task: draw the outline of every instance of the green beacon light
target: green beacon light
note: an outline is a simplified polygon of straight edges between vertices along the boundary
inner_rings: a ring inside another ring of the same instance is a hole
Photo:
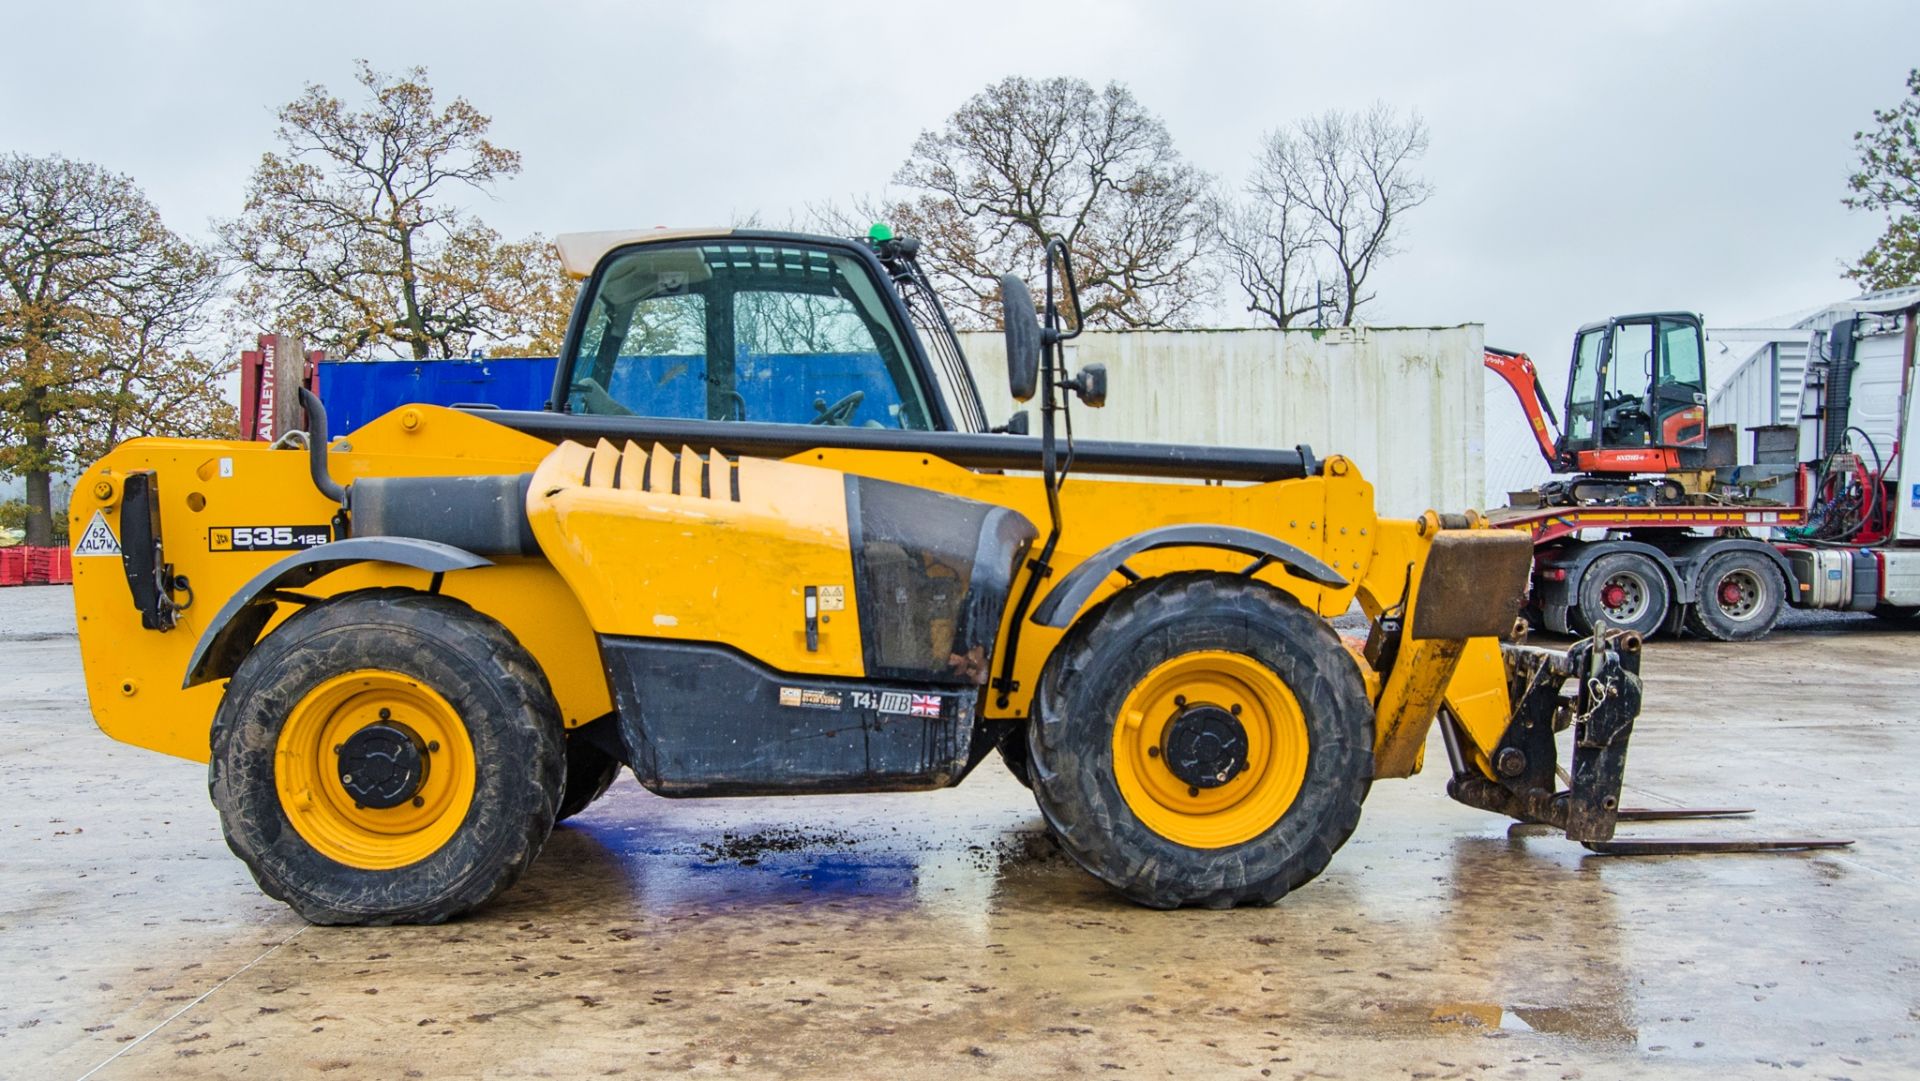
[[[888,224],[884,222],[874,222],[870,228],[868,234],[869,241],[875,244],[880,244],[894,239],[894,233]]]

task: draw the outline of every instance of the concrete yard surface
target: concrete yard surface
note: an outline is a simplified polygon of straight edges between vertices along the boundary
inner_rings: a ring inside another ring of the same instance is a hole
[[[1654,642],[1646,654],[1647,698],[1628,764],[1629,803],[1756,806],[1747,821],[1622,826],[1622,834],[1850,836],[1855,848],[1814,854],[1606,858],[1449,801],[1436,739],[1425,776],[1376,784],[1358,831],[1322,877],[1268,910],[1152,912],[1121,901],[1052,848],[1029,795],[991,758],[959,788],[934,794],[678,802],[655,798],[624,777],[604,801],[556,831],[529,876],[491,908],[448,926],[391,929],[313,928],[261,894],[222,841],[202,766],[113,743],[89,719],[66,588],[0,589],[0,1076],[27,1078],[373,1077],[1282,1078],[1920,1077],[1920,778],[1920,635],[1856,617],[1799,622],[1754,645]]]

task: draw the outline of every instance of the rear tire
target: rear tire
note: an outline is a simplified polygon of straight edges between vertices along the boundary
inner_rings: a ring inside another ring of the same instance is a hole
[[[309,605],[268,635],[240,664],[215,715],[209,785],[230,848],[246,863],[263,892],[287,903],[310,922],[325,924],[437,923],[476,908],[506,889],[531,865],[550,831],[564,780],[565,754],[559,710],[537,663],[500,624],[453,599],[398,588],[352,593]],[[409,745],[422,762],[411,799],[403,785],[391,806],[347,788],[353,769],[402,759]],[[376,726],[403,726],[403,736],[356,757],[355,745]]]
[[[1159,908],[1269,904],[1318,875],[1356,827],[1372,774],[1373,716],[1358,669],[1330,627],[1286,592],[1247,578],[1210,573],[1176,574],[1128,588],[1079,620],[1047,660],[1036,696],[1036,721],[1029,727],[1030,775],[1042,814],[1065,850],[1087,870],[1138,903]],[[1231,748],[1233,725],[1241,729],[1240,751],[1223,758],[1189,757],[1184,751],[1213,738],[1215,748]],[[1194,776],[1195,762],[1205,771],[1225,766],[1218,775]]]
[[[1604,554],[1589,564],[1581,578],[1575,604],[1571,611],[1577,630],[1590,635],[1600,625],[1652,638],[1668,617],[1671,604],[1671,591],[1665,574],[1653,559],[1639,552],[1621,551]]]
[[[1773,563],[1757,552],[1734,550],[1711,557],[1703,567],[1694,604],[1687,608],[1685,625],[1695,636],[1725,642],[1754,640],[1766,636],[1776,624],[1784,605],[1786,583]]]

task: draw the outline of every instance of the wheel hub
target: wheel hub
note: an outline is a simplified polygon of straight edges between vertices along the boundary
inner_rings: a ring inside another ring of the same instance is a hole
[[[1739,583],[1730,578],[1722,582],[1719,591],[1719,599],[1723,605],[1730,606],[1739,604],[1743,598],[1743,592]]]
[[[1168,769],[1183,782],[1195,788],[1213,788],[1226,784],[1247,768],[1249,745],[1246,730],[1235,713],[1215,705],[1201,704],[1181,708],[1168,726],[1162,750]]]
[[[377,809],[397,807],[416,797],[426,779],[429,760],[426,746],[417,734],[403,723],[384,718],[355,731],[337,750],[337,767],[341,786],[360,806]]]
[[[1602,588],[1600,598],[1602,605],[1610,609],[1616,609],[1622,606],[1626,599],[1626,589],[1618,583],[1609,583]]]

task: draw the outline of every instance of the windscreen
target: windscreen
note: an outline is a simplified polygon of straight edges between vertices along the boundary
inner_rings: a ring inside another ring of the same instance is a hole
[[[582,334],[568,362],[567,411],[588,414],[931,430],[930,404],[881,288],[863,262],[848,253],[794,243],[716,243],[639,246],[615,257],[594,280]]]

